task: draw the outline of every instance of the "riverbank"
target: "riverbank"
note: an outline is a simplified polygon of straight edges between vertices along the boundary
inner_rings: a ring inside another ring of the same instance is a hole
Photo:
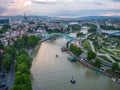
[[[113,77],[116,81],[118,78],[119,77],[115,77],[109,73],[106,72],[102,72],[99,68],[97,68],[90,64],[85,61],[81,60],[79,59],[81,58],[79,58],[70,51],[66,52],[68,53],[76,58],[82,65],[91,69],[95,71],[97,75],[98,74],[102,74],[112,79]]]

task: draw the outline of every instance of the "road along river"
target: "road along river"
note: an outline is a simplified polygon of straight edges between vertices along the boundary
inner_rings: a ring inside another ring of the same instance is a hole
[[[61,52],[61,47],[65,46],[67,41],[67,40],[63,38],[59,38],[55,40],[49,40],[45,42],[44,41],[38,49],[38,51],[35,57],[34,58],[31,69],[32,80],[32,84],[33,90],[120,90],[120,86],[118,83],[114,82],[109,78],[101,74],[95,74],[95,72],[86,67],[82,66],[79,62],[70,62],[67,58],[69,55],[67,53]],[[74,80],[75,78],[76,82],[74,85],[70,83],[71,78],[72,80],[72,75],[74,75]],[[58,55],[58,57],[54,57],[57,55]]]

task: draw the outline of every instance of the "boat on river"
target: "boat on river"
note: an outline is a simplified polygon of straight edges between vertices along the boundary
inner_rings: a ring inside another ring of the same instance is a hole
[[[64,47],[63,48],[62,46],[61,51],[64,52],[68,51],[68,49]]]
[[[114,81],[115,83],[116,79],[115,78],[111,78],[113,82]]]
[[[58,57],[58,55],[54,55],[57,57]]]
[[[73,56],[68,56],[68,60],[70,60],[72,62],[76,61],[76,58]]]

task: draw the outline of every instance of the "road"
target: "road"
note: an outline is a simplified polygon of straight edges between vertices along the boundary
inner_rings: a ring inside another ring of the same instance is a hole
[[[10,87],[9,88],[8,90],[11,90],[9,89],[13,86],[14,82],[14,75],[15,69],[14,71],[14,66],[11,66],[11,68],[6,77],[2,79],[1,77],[0,80],[0,81],[5,80],[6,82],[6,86]],[[0,90],[3,90],[3,88],[0,88]],[[0,72],[1,75],[3,73],[1,72]]]
[[[9,73],[8,72],[7,81],[7,85],[10,89],[12,87],[14,83],[14,78],[15,72],[14,68],[15,70],[14,66],[11,66],[11,69]]]
[[[89,40],[90,45],[93,52],[95,52],[95,49],[93,44],[92,41]]]
[[[98,53],[96,52],[98,56],[105,56],[109,59],[114,63],[115,61],[109,56],[110,55],[106,53],[104,54]],[[93,44],[92,41],[89,40],[92,51],[95,52],[95,49]]]

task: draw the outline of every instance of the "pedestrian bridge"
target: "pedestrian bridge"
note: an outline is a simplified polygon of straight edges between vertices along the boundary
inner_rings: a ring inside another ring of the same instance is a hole
[[[111,33],[110,32],[109,36],[120,36],[120,31],[117,32]]]
[[[39,43],[41,43],[45,41],[50,39],[51,38],[57,36],[55,37],[59,36],[63,37],[69,40],[72,40],[76,38],[77,37],[70,36],[69,34],[59,33],[54,33],[50,34],[43,34],[43,38],[44,37]]]

